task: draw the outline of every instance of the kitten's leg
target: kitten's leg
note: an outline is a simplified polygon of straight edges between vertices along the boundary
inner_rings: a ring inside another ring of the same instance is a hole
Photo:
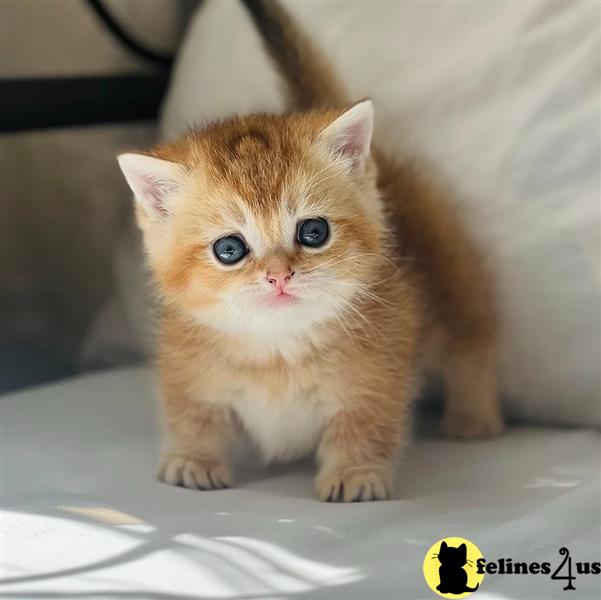
[[[228,449],[233,436],[233,424],[228,410],[217,406],[196,402],[184,396],[166,396],[164,403],[166,422],[166,437],[158,475],[160,480],[168,484],[182,486],[193,489],[209,490],[227,488],[232,484],[232,476],[229,464]]]
[[[392,406],[390,400],[383,402],[381,398],[375,398],[372,403],[359,408],[343,410],[333,418],[324,433],[317,454],[320,465],[320,469],[315,482],[317,495],[322,501],[345,502],[379,500],[390,498],[392,492],[394,460],[401,444],[406,441],[408,414],[404,408],[399,416],[399,406]]]
[[[442,370],[446,385],[446,398],[442,429],[446,435],[463,439],[487,437],[499,434],[503,429],[503,422],[497,384],[496,361],[495,351],[488,345],[471,345],[466,348],[454,349],[444,357]]]

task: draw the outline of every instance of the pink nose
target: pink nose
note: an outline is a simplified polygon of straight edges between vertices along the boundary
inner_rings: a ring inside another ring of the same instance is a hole
[[[295,272],[289,268],[279,271],[268,271],[266,277],[268,282],[275,287],[282,290],[286,287],[295,273]]]

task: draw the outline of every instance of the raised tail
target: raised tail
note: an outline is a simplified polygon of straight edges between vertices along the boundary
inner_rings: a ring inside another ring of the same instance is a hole
[[[343,88],[330,64],[277,0],[241,0],[250,14],[260,34],[266,49],[277,68],[285,84],[290,108],[300,110],[321,107],[332,107],[341,106],[349,103]]]

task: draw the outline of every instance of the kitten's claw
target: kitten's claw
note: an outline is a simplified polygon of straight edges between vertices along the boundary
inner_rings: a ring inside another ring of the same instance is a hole
[[[441,425],[441,429],[444,435],[452,438],[465,439],[474,439],[492,437],[501,434],[503,430],[503,422],[500,415],[494,414],[481,415],[477,414],[470,414],[448,413],[444,418]]]
[[[367,468],[365,469],[351,469],[321,473],[316,477],[316,491],[320,500],[327,502],[358,502],[389,499],[391,495],[391,488],[390,479],[379,468]]]
[[[341,502],[344,496],[344,482],[335,483],[332,487],[325,502]]]
[[[232,480],[231,471],[227,465],[213,461],[209,462],[178,454],[168,454],[162,460],[159,469],[158,478],[165,483],[197,490],[216,490],[230,488]]]

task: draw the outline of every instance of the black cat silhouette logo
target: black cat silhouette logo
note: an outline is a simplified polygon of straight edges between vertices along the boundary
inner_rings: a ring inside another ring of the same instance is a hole
[[[443,540],[437,557],[440,563],[439,573],[440,583],[436,589],[442,594],[452,594],[457,595],[475,591],[479,588],[479,583],[473,588],[467,587],[468,576],[463,566],[467,564],[467,546],[464,542],[458,547],[455,548],[450,546]]]
[[[445,598],[465,598],[478,589],[484,577],[484,573],[480,574],[476,568],[477,560],[483,556],[480,550],[470,541],[462,538],[454,537],[448,537],[437,542],[430,548],[424,560],[423,569],[425,579],[432,591]]]

